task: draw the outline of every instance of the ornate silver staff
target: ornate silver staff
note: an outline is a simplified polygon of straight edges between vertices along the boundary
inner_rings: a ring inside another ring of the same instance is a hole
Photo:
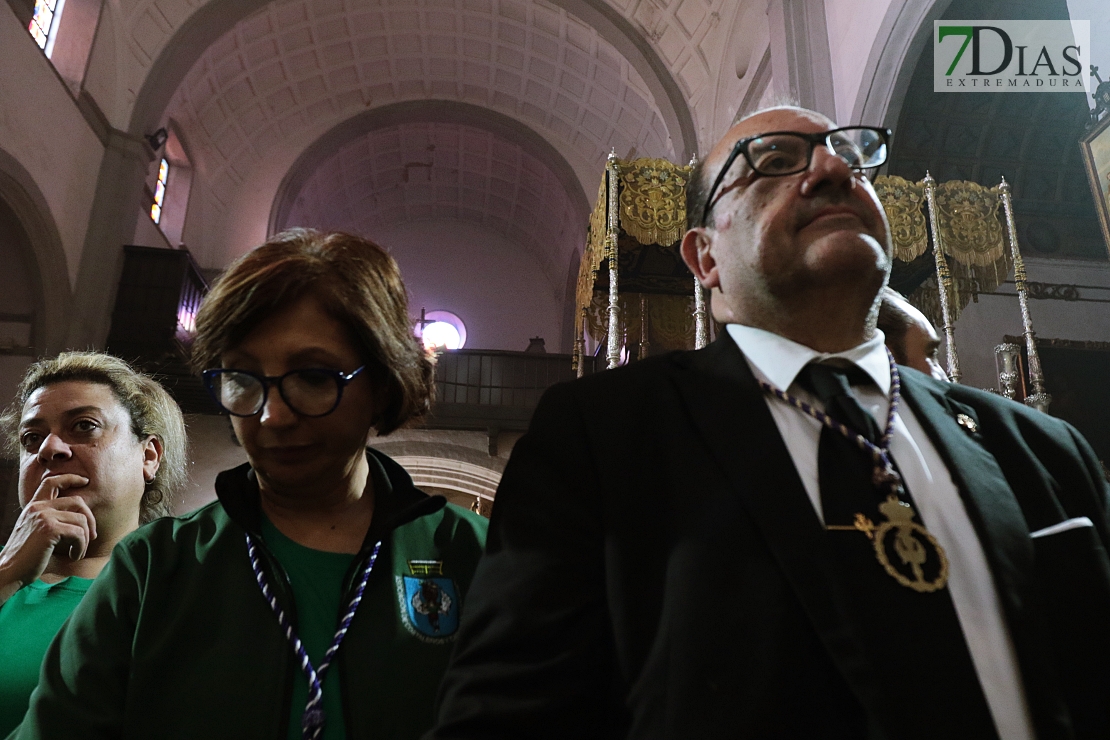
[[[620,358],[620,346],[621,334],[619,330],[618,259],[618,207],[617,194],[619,178],[619,164],[614,148],[607,157],[607,189],[608,193],[606,249],[609,263],[609,301],[608,308],[607,369],[617,368]]]
[[[695,275],[693,282],[694,292],[695,347],[695,349],[700,349],[708,345],[708,327],[706,302],[703,288]],[[692,156],[688,165],[692,172],[698,162],[698,156],[696,151]]]
[[[928,171],[923,181],[929,218],[931,225],[932,244],[934,252],[940,304],[944,326],[946,341],[947,371],[952,382],[959,383],[961,375],[957,353],[956,353],[952,312],[949,302],[949,290],[951,286],[951,277],[944,254],[935,200],[935,190],[936,182]]]
[[[1003,343],[995,347],[995,353],[1001,394],[1011,400],[1016,399],[1017,391],[1017,382],[1019,378],[1019,366],[1020,346],[1013,343]]]
[[[1046,413],[1052,398],[1045,390],[1044,377],[1037,349],[1029,310],[1024,263],[1020,254],[1012,207],[1010,186],[1003,176],[999,189],[999,196],[1002,202],[1014,266],[1016,286],[1022,318],[1028,362],[1028,373],[1033,392],[1025,397],[1026,404]]]
[[[642,360],[648,358],[649,346],[649,339],[647,301],[645,294],[640,294],[640,343],[639,347],[638,358]]]
[[[700,349],[706,346],[708,342],[708,327],[706,305],[705,297],[703,288],[696,277],[694,279],[694,300],[695,308],[694,312],[695,324],[695,349]]]
[[[581,330],[575,340],[575,349],[574,368],[576,371],[576,377],[580,378],[584,376],[585,372],[585,338],[587,330],[588,314],[588,307],[583,307],[581,311]]]

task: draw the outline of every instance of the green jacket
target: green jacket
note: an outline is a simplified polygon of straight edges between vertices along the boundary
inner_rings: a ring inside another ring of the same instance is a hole
[[[295,670],[294,655],[258,586],[247,555],[244,530],[254,535],[268,579],[286,613],[295,616],[291,590],[281,568],[262,542],[257,484],[248,464],[217,476],[217,501],[185,517],[160,519],[132,533],[118,545],[109,563],[48,650],[28,714],[12,738],[286,738]],[[358,611],[331,670],[339,671],[348,738],[415,738],[432,725],[434,698],[454,641],[460,611],[485,542],[486,520],[416,489],[407,473],[390,458],[370,449],[368,456],[376,497],[374,518],[361,551],[346,578],[350,594],[376,540],[384,543]],[[436,609],[427,608],[429,592]]]

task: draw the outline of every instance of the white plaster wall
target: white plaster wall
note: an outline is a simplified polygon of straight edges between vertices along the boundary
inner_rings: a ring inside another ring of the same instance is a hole
[[[728,46],[729,38],[720,30],[722,17],[737,0],[592,0],[581,4],[576,0],[559,0],[549,3],[540,1],[545,5],[559,7],[585,7],[591,14],[598,12],[590,6],[607,5],[600,17],[616,12],[644,37],[678,84],[687,101],[704,101],[711,105],[716,71],[712,62],[717,46]],[[112,12],[119,53],[115,63],[119,94],[109,117],[114,123],[129,119],[137,96],[157,59],[165,52],[173,36],[203,7],[219,1],[230,8],[234,0],[106,0]],[[645,62],[637,68],[641,74],[650,74]],[[474,2],[474,7],[486,7],[488,2]],[[609,39],[624,45],[628,39]],[[739,0],[759,4],[764,0]],[[508,12],[516,12],[516,7],[509,7]],[[695,110],[695,119],[702,113]],[[509,0],[507,6],[516,5]]]
[[[19,383],[33,359],[30,357],[14,355],[0,355],[0,409],[5,408],[13,401]]]
[[[467,328],[467,348],[523,351],[532,336],[543,336],[549,352],[570,351],[559,344],[562,309],[562,286],[553,286],[545,276],[538,262],[527,252],[503,237],[474,224],[451,221],[427,221],[401,225],[367,236],[388,249],[398,262],[410,296],[410,313],[417,319],[422,306],[428,310],[448,310],[461,317]]]
[[[865,124],[870,122],[850,121],[851,116],[868,58],[891,0],[868,0],[864,3],[857,0],[825,0],[826,21],[830,50],[837,121],[840,125]]]
[[[774,79],[775,78],[771,77],[761,96],[756,108],[763,108],[776,104],[776,91]]]
[[[732,28],[726,45],[717,65],[716,94],[715,110],[710,125],[699,127],[699,156],[704,157],[727,131],[736,117],[740,107],[756,78],[756,73],[770,40],[767,14],[765,4],[755,3],[737,3],[731,22]]]
[[[0,230],[0,313],[15,314],[34,314],[36,299],[32,286],[32,274],[27,263],[32,256],[24,252],[24,247],[13,239],[12,235]],[[17,386],[23,374],[33,358],[28,356],[0,354],[0,408],[6,407],[14,397]],[[22,333],[22,326],[0,328],[0,339]],[[40,344],[43,338],[31,336],[32,341]],[[6,207],[0,202],[0,208]],[[0,450],[0,457],[4,456]]]
[[[1017,297],[985,295],[964,309],[956,325],[956,345],[965,384],[982,388],[998,388],[993,347],[1003,341],[1004,335],[1020,336],[1023,330]],[[1030,300],[1030,312],[1034,330],[1039,338],[1110,342],[1110,303],[1074,302],[1055,300]],[[1029,281],[1096,286],[1105,286],[1107,290],[1080,289],[1083,298],[1110,299],[1110,264],[1090,261],[1028,258],[1025,262]],[[1014,285],[1000,286],[999,292],[1014,292]],[[1047,391],[1052,392],[1052,377],[1046,377]]]
[[[124,95],[117,78],[120,55],[119,13],[116,2],[108,0],[103,4],[95,38],[93,43],[83,84],[86,92],[91,96],[111,125],[119,130],[126,130],[130,106],[121,105]]]
[[[221,208],[215,198],[211,198],[213,169],[208,159],[209,153],[202,147],[194,147],[195,173],[190,198],[190,210],[183,239],[201,266],[208,268],[225,268],[235,259],[265,242],[271,209],[283,178],[306,148],[334,125],[335,121],[323,121],[309,126],[285,141],[283,147],[273,147],[265,156],[254,161],[228,207]]]
[[[49,215],[57,225],[65,252],[70,286],[74,285],[92,205],[103,149],[79,111],[71,95],[8,4],[0,4],[0,104],[0,148],[14,157],[33,176],[51,211]]]
[[[131,244],[142,246],[165,248],[175,248],[175,245],[171,245],[159,227],[151,219],[148,211],[144,210],[138,213],[136,220],[136,228]]]

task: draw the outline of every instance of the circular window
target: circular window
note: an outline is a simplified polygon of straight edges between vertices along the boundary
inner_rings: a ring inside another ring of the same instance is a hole
[[[425,348],[445,349],[450,350],[461,349],[465,344],[467,335],[465,325],[458,316],[448,311],[438,310],[425,313],[425,323],[422,331],[417,334],[422,337]]]

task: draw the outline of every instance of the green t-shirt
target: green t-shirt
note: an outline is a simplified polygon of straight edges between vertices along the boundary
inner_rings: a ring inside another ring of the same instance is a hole
[[[28,707],[30,695],[38,683],[41,665],[48,646],[66,620],[87,592],[93,580],[79,577],[70,577],[52,584],[37,580],[17,591],[0,608],[0,737],[5,737],[21,722]]]
[[[314,666],[317,670],[333,640],[339,622],[344,578],[355,556],[347,554],[326,552],[305,547],[286,537],[264,515],[262,523],[263,539],[288,576],[296,604],[296,630]],[[346,736],[340,692],[339,671],[332,665],[323,681],[323,705],[326,721],[322,738],[326,740],[338,740]],[[288,736],[289,740],[300,740],[302,735],[301,723],[309,692],[307,677],[298,665],[295,675]]]

